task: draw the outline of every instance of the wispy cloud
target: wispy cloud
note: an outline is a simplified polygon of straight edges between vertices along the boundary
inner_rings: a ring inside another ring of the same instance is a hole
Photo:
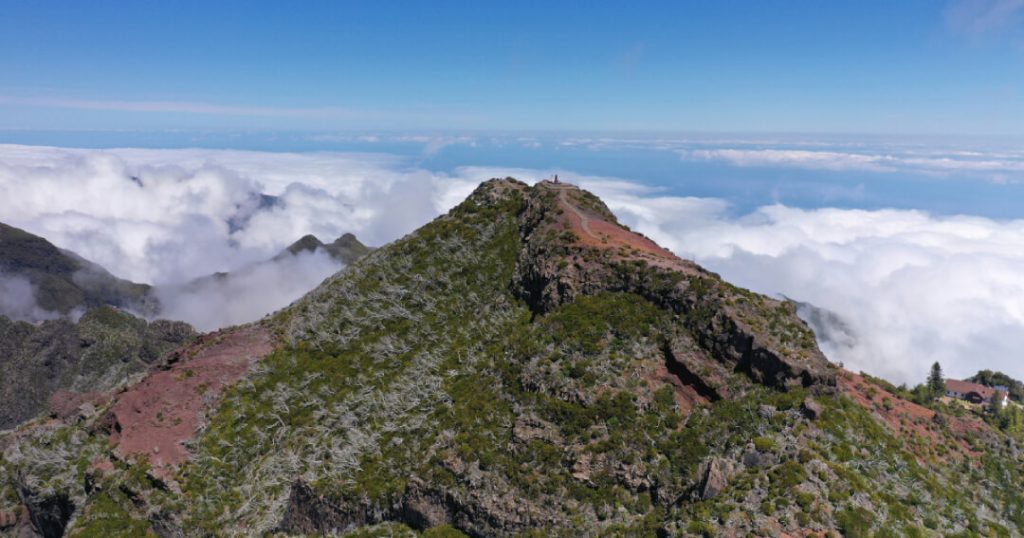
[[[296,118],[344,118],[353,117],[358,114],[351,109],[340,107],[327,107],[305,108],[253,106],[241,106],[183,101],[145,101],[99,100],[53,97],[20,97],[0,95],[0,104],[43,107],[71,109],[155,113],[178,113],[210,115]]]
[[[887,156],[825,151],[767,149],[748,150],[741,149],[715,149],[711,150],[684,150],[679,153],[683,158],[699,160],[712,160],[725,161],[738,166],[751,166],[794,167],[831,170],[859,170],[882,171],[891,170],[894,159]]]
[[[692,160],[719,161],[742,167],[787,167],[820,170],[843,171],[892,172],[901,171],[932,175],[943,175],[957,173],[979,174],[986,179],[997,182],[1019,181],[1024,173],[1024,156],[1009,154],[993,154],[969,152],[955,152],[924,154],[912,151],[901,151],[887,154],[824,150],[788,149],[744,149],[721,148],[717,149],[687,149],[677,151],[683,159]]]
[[[973,38],[988,38],[1009,32],[1019,33],[1024,25],[1024,0],[955,0],[948,5],[945,13],[948,26],[954,33]]]

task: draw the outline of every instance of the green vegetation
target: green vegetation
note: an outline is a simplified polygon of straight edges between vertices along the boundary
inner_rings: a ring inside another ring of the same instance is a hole
[[[77,308],[93,308],[105,305],[113,305],[132,308],[137,311],[153,313],[155,304],[149,296],[149,286],[138,284],[115,278],[100,267],[72,253],[61,250],[44,239],[19,229],[0,223],[0,271],[25,277],[36,287],[36,298],[41,308],[66,314]]]
[[[67,493],[80,508],[72,533],[83,536],[145,534],[153,517],[166,518],[190,535],[268,534],[311,530],[281,527],[285,509],[329,530],[337,526],[349,537],[460,537],[469,535],[566,536],[762,536],[807,529],[828,536],[1004,536],[1024,533],[1023,465],[1010,436],[979,423],[977,415],[900,416],[917,392],[865,376],[877,398],[867,406],[827,383],[805,387],[805,377],[784,377],[785,368],[800,368],[829,380],[808,329],[795,316],[793,305],[728,285],[707,272],[675,273],[599,250],[575,249],[549,225],[557,195],[505,181],[482,185],[465,203],[407,237],[368,255],[265,323],[283,343],[229,390],[203,420],[201,434],[188,445],[193,458],[166,481],[156,479],[144,458],[118,460],[113,470],[88,476],[93,462],[109,453],[109,438],[98,422],[34,427],[4,452],[0,511],[18,505],[15,477],[32,476],[38,491]],[[134,353],[141,325],[104,312],[91,321],[116,327],[92,348]],[[1021,417],[1008,412],[987,417],[1011,436],[1020,430]],[[597,215],[604,207],[582,195],[578,204]],[[813,420],[802,406],[809,398],[823,409]],[[524,245],[525,232],[538,240]]]
[[[989,370],[981,370],[981,371],[966,380],[991,387],[1002,386],[1007,387],[1010,399],[1017,402],[1024,402],[1024,383],[1002,372]]]
[[[53,320],[37,325],[11,322],[0,315],[0,337],[3,341],[0,351],[5,355],[0,363],[0,412],[0,428],[8,428],[38,415],[47,409],[49,395],[58,390],[85,392],[98,392],[113,389],[132,375],[143,371],[164,353],[191,340],[194,335],[193,329],[185,323],[164,321],[147,322],[117,308],[106,306],[86,311],[76,325],[67,320]]]
[[[933,399],[945,393],[943,372],[938,362],[936,362],[932,365],[927,382],[927,388]]]
[[[132,538],[145,535],[151,529],[147,520],[132,518],[123,506],[128,501],[115,493],[114,496],[119,497],[116,502],[112,495],[106,492],[102,492],[90,498],[83,515],[68,532],[68,536],[74,538]]]
[[[837,525],[845,537],[850,538],[871,538],[871,530],[873,526],[874,517],[872,513],[863,508],[844,509],[836,514],[836,519]]]

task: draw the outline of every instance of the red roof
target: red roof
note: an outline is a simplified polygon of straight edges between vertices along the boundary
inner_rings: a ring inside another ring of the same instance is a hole
[[[963,394],[974,392],[986,400],[990,399],[996,392],[1002,392],[981,384],[951,379],[946,379],[945,384],[946,390]]]

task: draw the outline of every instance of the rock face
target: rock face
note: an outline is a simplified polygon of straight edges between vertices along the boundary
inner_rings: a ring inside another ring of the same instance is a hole
[[[735,473],[735,466],[732,461],[722,458],[713,458],[700,467],[698,475],[702,477],[697,490],[697,498],[700,500],[708,500],[713,498],[726,489],[729,481]]]
[[[44,538],[58,538],[64,535],[68,523],[76,507],[66,495],[58,493],[53,495],[43,497],[27,495],[27,510],[30,515],[33,530],[37,532]]]
[[[823,407],[811,398],[809,397],[802,402],[802,409],[807,418],[814,420],[818,419],[821,415],[823,411]]]
[[[532,191],[519,221],[525,245],[518,264],[514,288],[536,311],[543,312],[572,301],[580,294],[591,295],[605,291],[634,293],[681,315],[684,323],[698,343],[727,368],[744,372],[757,381],[774,386],[825,384],[835,385],[835,372],[815,345],[812,332],[796,316],[794,303],[775,301],[726,284],[715,275],[662,249],[648,239],[624,229],[599,199],[571,185],[544,182]],[[767,322],[767,327],[753,327],[751,321]]]
[[[1024,474],[1018,450],[982,421],[960,416],[938,426],[931,412],[888,393],[881,394],[826,362],[792,304],[742,290],[619,225],[599,199],[570,185],[502,180],[484,182],[464,203],[408,236],[367,254],[292,305],[261,322],[206,335],[158,360],[143,380],[102,400],[65,398],[54,411],[61,420],[38,421],[0,437],[0,512],[37,511],[38,501],[62,494],[71,508],[68,535],[155,534],[164,536],[269,535],[411,536],[420,531],[449,536],[779,536],[868,535],[876,529],[917,536],[927,526],[944,533],[1014,534],[1023,499],[1018,492]],[[962,497],[965,482],[977,500]]]

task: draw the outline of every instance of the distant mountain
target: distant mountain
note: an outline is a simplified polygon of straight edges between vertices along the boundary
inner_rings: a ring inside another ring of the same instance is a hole
[[[276,256],[275,261],[289,254],[294,255],[304,252],[315,252],[322,249],[338,261],[348,265],[369,253],[374,249],[363,244],[352,233],[346,233],[329,244],[325,244],[313,235],[305,235]]]
[[[146,370],[160,354],[191,339],[196,333],[187,323],[159,320],[148,323],[123,309],[150,316],[159,315],[159,304],[150,286],[116,278],[104,269],[72,252],[59,248],[42,238],[11,226],[0,224],[0,279],[22,279],[32,285],[32,295],[26,299],[34,302],[43,315],[32,323],[20,322],[0,311],[0,430],[11,427],[47,411],[55,394],[58,398],[70,392],[93,394],[109,391],[130,376]],[[345,235],[326,246],[311,235],[301,239],[274,258],[322,249],[340,262],[350,263],[371,250],[350,234]],[[228,273],[221,273],[187,284],[199,290],[205,282],[224,282],[233,276]],[[0,296],[0,306],[5,304],[4,297]],[[6,313],[15,316],[21,312]]]
[[[230,233],[234,233],[245,228],[249,223],[253,216],[260,212],[284,207],[284,201],[280,198],[275,196],[258,193],[250,193],[248,197],[244,202],[235,205],[235,212],[227,221]]]
[[[841,369],[824,358],[795,304],[739,288],[622,226],[601,199],[571,185],[546,181],[533,186],[509,178],[485,182],[449,213],[350,264],[290,306],[262,320],[200,337],[171,353],[144,377],[79,413],[53,413],[62,420],[36,420],[0,437],[0,532],[76,536],[469,536],[707,537],[712,536],[1018,536],[1024,534],[1024,436],[1007,433],[961,407],[921,407],[868,378]],[[296,249],[321,247],[306,238]]]
[[[159,308],[155,299],[149,295],[150,286],[117,278],[98,265],[87,260],[72,252],[58,248],[47,240],[17,228],[0,223],[0,278],[23,278],[33,285],[36,304],[44,310],[66,315],[77,309],[82,310],[107,305],[129,309],[144,315],[154,315]]]
[[[284,249],[272,258],[264,261],[250,264],[230,272],[220,272],[194,279],[180,286],[182,290],[191,291],[200,290],[215,283],[228,284],[234,279],[243,278],[266,267],[278,262],[287,261],[290,257],[317,252],[325,252],[333,259],[342,264],[349,265],[375,249],[364,245],[352,233],[346,233],[329,244],[325,244],[313,235],[307,234]]]

